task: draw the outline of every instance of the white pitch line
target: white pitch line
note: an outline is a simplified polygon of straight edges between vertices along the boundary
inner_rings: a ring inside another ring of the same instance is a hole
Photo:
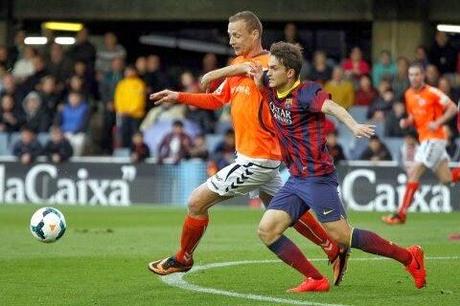
[[[275,303],[279,303],[293,305],[331,306],[347,306],[342,304],[330,304],[307,301],[288,299],[252,294],[246,294],[230,291],[212,288],[204,287],[189,283],[184,278],[185,273],[175,273],[170,275],[159,277],[163,282],[171,286],[177,287],[182,289],[199,292],[232,297]],[[239,265],[255,264],[274,263],[280,263],[280,260],[254,260],[248,261],[236,261],[230,262],[214,263],[193,267],[188,274],[190,274],[198,271],[224,267]],[[370,258],[350,258],[350,261],[370,261],[389,260],[388,258],[380,257],[372,257]],[[448,257],[426,257],[425,260],[456,260],[460,259],[460,256],[452,256]],[[310,261],[327,261],[324,259],[316,258],[314,259],[310,259]]]

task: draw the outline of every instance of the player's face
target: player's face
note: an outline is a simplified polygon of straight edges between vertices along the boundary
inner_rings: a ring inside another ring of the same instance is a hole
[[[289,70],[283,65],[280,63],[278,59],[274,56],[270,56],[268,66],[268,70],[267,74],[269,82],[269,87],[274,88],[281,88],[283,87],[289,82],[288,73]]]
[[[419,88],[423,85],[424,79],[424,74],[419,67],[410,67],[408,71],[409,80],[410,80],[411,87],[415,88]]]
[[[249,31],[245,21],[241,20],[236,20],[238,21],[230,22],[228,25],[229,43],[234,50],[237,56],[243,55],[247,55],[254,47],[256,40],[256,36],[253,30],[252,32]]]

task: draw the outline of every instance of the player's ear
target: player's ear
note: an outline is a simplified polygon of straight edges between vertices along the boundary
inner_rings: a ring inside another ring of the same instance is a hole
[[[260,32],[258,30],[254,29],[251,34],[253,36],[254,40],[260,39]]]
[[[295,74],[296,74],[294,69],[290,68],[292,69],[288,69],[287,72],[288,79],[289,78],[293,79],[295,78]]]

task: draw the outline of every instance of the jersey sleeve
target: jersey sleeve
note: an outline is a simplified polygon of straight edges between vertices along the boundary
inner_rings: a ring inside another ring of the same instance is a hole
[[[434,87],[430,87],[430,91],[431,93],[434,97],[435,102],[443,106],[444,107],[449,103],[450,99],[448,96],[439,89]]]
[[[312,82],[306,85],[300,89],[299,98],[299,103],[303,108],[312,112],[321,112],[322,107],[325,101],[331,98],[330,94],[324,90],[322,88],[319,84]]]
[[[230,91],[230,87],[226,78],[223,83],[212,93],[190,93],[180,92],[178,98],[178,102],[183,104],[192,105],[202,109],[214,110],[222,107],[222,106],[230,101],[231,94]]]

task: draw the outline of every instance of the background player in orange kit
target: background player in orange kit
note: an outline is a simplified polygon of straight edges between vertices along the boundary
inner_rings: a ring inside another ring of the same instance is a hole
[[[164,275],[176,272],[187,272],[193,265],[193,252],[204,233],[209,221],[208,208],[228,198],[245,194],[259,187],[261,200],[267,205],[275,194],[281,189],[282,183],[279,172],[281,161],[280,145],[274,134],[269,110],[252,78],[244,75],[227,77],[214,93],[206,94],[196,94],[177,92],[166,90],[154,94],[150,97],[158,103],[167,102],[177,102],[207,109],[217,109],[228,103],[232,103],[231,112],[235,133],[237,157],[235,162],[221,170],[192,192],[188,205],[189,210],[184,222],[180,249],[175,255],[149,263],[149,269],[156,274]],[[230,44],[238,57],[232,62],[236,64],[251,61],[257,62],[265,67],[268,65],[269,54],[261,45],[262,26],[257,16],[245,10],[229,18],[228,32],[230,37]],[[339,283],[346,268],[347,251],[340,252],[339,248],[313,216],[307,211],[294,226],[300,233],[322,247],[329,259],[333,263],[335,284]],[[217,69],[210,78],[215,79],[225,76]]]
[[[403,201],[397,213],[389,216],[382,217],[383,221],[388,224],[401,224],[405,223],[408,211],[419,185],[419,179],[428,168],[433,170],[441,183],[445,184],[460,181],[460,168],[455,168],[451,170],[448,167],[449,157],[446,151],[447,138],[447,134],[442,125],[446,123],[457,113],[457,107],[446,95],[437,88],[427,85],[424,81],[425,75],[423,67],[419,64],[412,64],[409,68],[409,72],[410,88],[405,92],[406,108],[409,116],[400,122],[401,127],[404,128],[414,125],[418,132],[420,144],[415,156],[413,165],[409,171],[409,176]]]

